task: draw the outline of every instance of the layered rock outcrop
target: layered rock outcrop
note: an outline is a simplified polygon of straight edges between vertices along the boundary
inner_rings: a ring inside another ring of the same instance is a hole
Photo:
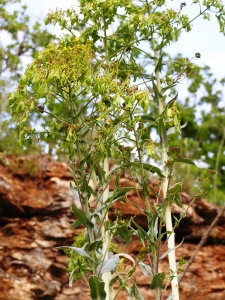
[[[72,245],[73,237],[81,232],[82,228],[74,230],[69,229],[70,225],[74,220],[74,216],[71,211],[71,203],[79,204],[70,191],[69,184],[72,178],[66,164],[57,162],[48,157],[41,157],[36,160],[32,158],[18,158],[2,157],[0,167],[0,286],[0,300],[32,300],[40,299],[51,300],[90,299],[89,290],[85,282],[81,280],[74,283],[71,289],[68,284],[68,276],[66,270],[67,257],[55,247],[63,245]],[[180,299],[207,300],[212,299],[225,299],[225,218],[224,214],[210,234],[207,244],[201,248],[180,286]],[[177,250],[177,256],[188,260],[202,236],[218,213],[220,209],[216,206],[208,203],[202,199],[197,199],[189,210],[186,217],[181,223],[176,232],[177,242],[184,238],[184,242]],[[132,215],[136,215],[136,221],[146,228],[146,221],[142,214],[135,207],[128,203],[124,204],[120,202],[115,204],[110,213],[110,217],[113,218],[115,209],[119,209],[125,219]],[[145,300],[154,299],[154,294],[149,288],[150,278],[144,276],[139,269],[135,274],[136,280],[141,290]],[[125,251],[131,255],[135,255],[142,247],[134,237],[131,244],[126,248],[120,237],[115,239]],[[181,193],[184,209],[190,203],[190,197],[185,193]],[[132,186],[132,181],[125,176],[120,181],[121,186]],[[137,197],[134,192],[130,192],[128,196],[130,202],[136,203]],[[173,214],[180,215],[181,209],[174,205]],[[166,258],[161,265],[162,271],[167,268]],[[127,299],[122,292],[117,299]]]

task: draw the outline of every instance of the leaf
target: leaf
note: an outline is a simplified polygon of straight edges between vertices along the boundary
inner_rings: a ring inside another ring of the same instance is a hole
[[[179,194],[177,194],[176,196],[175,194],[174,200],[175,204],[181,208],[183,207],[182,204],[182,202]]]
[[[87,246],[87,250],[90,251],[95,250],[99,248],[100,248],[100,247],[102,243],[102,238],[98,238],[100,239],[97,239],[92,243]]]
[[[84,198],[90,198],[92,191],[92,190],[87,181],[87,180],[86,176],[83,176],[82,181],[82,192],[81,196]]]
[[[108,176],[109,177],[112,175],[118,173],[116,172],[121,170],[119,169],[122,167],[118,166],[109,171]]]
[[[157,239],[158,233],[158,219],[160,218],[156,217],[154,224],[153,232],[155,239]]]
[[[178,84],[176,83],[172,83],[174,84],[171,84],[162,89],[162,94],[164,94],[166,90],[171,89]]]
[[[135,207],[142,212],[145,212],[142,208],[135,204],[129,201],[128,201],[131,205]]]
[[[175,97],[171,99],[164,107],[164,111],[168,110],[167,109],[172,107],[174,103],[177,99],[178,95],[178,93],[175,94],[177,95],[173,96]]]
[[[126,243],[127,245],[130,241],[130,240],[132,233],[127,227],[124,223],[122,226],[118,227],[117,232],[119,235]]]
[[[155,68],[155,73],[157,71],[161,72],[162,66],[163,64],[162,63],[163,55],[165,54],[162,54],[158,60],[158,62]]]
[[[170,128],[167,130],[167,135],[176,133],[176,131],[177,131],[175,126]],[[180,129],[181,129],[187,126],[187,122],[185,123],[181,126],[180,125]]]
[[[70,188],[76,200],[80,201],[80,199],[79,195],[77,191],[73,186],[71,182],[70,183]]]
[[[105,273],[114,270],[119,262],[119,255],[117,254],[115,255],[114,255],[109,259],[107,259],[103,262],[102,267],[100,271],[100,276]]]
[[[91,256],[83,249],[86,247],[86,243],[82,248],[80,248],[72,246],[63,246],[57,247],[55,248],[64,249],[69,249],[67,248],[71,249],[77,253],[82,256],[87,257],[92,260]]]
[[[105,181],[105,174],[106,174],[105,172],[100,165],[97,160],[95,160],[90,156],[88,156],[87,164],[89,169],[91,170],[94,166],[94,168],[96,171],[99,181],[100,184],[102,185]]]
[[[81,225],[82,223],[77,219],[70,227],[70,229],[74,229]]]
[[[184,182],[179,182],[175,184],[168,190],[167,197],[165,198],[168,198],[177,194],[181,191],[183,183]]]
[[[156,288],[157,287],[159,287],[161,290],[163,287],[163,281],[165,277],[165,272],[161,272],[163,273],[159,273],[154,276],[151,283],[150,287],[152,290]]]
[[[156,173],[162,178],[166,177],[162,174],[161,170],[157,167],[146,163],[143,163],[143,168],[154,174],[155,173]],[[131,162],[131,166],[138,168],[140,168],[141,167],[139,162]]]
[[[73,276],[75,271],[76,271],[76,268],[74,269],[73,270],[70,274],[69,281],[69,287],[73,287],[72,286],[74,280]]]
[[[116,192],[115,193],[114,192],[112,196],[108,198],[106,202],[105,202],[106,204],[112,202],[110,201],[116,202],[114,201],[121,200],[122,202],[122,198],[123,200],[125,194],[132,190],[136,190],[136,187],[126,187],[122,188],[118,188]]]
[[[176,247],[172,248],[167,251],[160,257],[159,256],[159,260],[160,260],[167,256],[170,252],[174,251],[174,250],[182,245],[183,241],[182,239],[182,242],[178,245]]]
[[[82,224],[86,227],[90,226],[93,227],[94,227],[94,226],[91,221],[90,221],[82,210],[77,208],[73,203],[72,206],[72,210],[74,214],[81,224]]]
[[[152,277],[154,276],[153,272],[150,266],[142,262],[140,262],[138,263],[142,272],[144,276],[146,276],[150,275]]]
[[[154,118],[150,115],[146,115],[148,114],[140,116],[140,121],[143,122],[156,122],[156,119]]]
[[[180,162],[192,165],[196,166],[196,164],[194,163],[195,162],[190,159],[183,157],[180,158],[178,158],[174,161],[176,162]]]
[[[139,241],[149,241],[149,236],[143,228],[141,227],[131,218],[131,222],[137,227],[138,231],[138,237]]]
[[[133,281],[133,284],[131,292],[131,296],[138,300],[144,300],[144,298],[141,293],[137,286],[135,281]],[[138,298],[135,297],[137,296]]]
[[[153,89],[157,98],[160,99],[158,98],[162,98],[162,94],[159,93],[158,88],[155,83],[153,77],[152,79]]]
[[[89,279],[90,295],[92,300],[105,300],[106,298],[106,294],[104,288],[104,282],[99,280],[100,279],[96,276],[90,276]]]

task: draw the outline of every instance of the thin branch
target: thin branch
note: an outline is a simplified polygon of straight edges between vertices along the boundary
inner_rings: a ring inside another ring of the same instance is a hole
[[[193,262],[196,256],[200,249],[206,242],[208,238],[210,233],[214,227],[215,227],[218,222],[220,217],[224,214],[225,210],[225,205],[224,205],[219,212],[212,223],[209,227],[208,229],[203,236],[200,242],[196,248],[189,261],[185,269],[183,274],[182,275],[179,279],[179,284],[180,284],[184,277],[190,266]]]

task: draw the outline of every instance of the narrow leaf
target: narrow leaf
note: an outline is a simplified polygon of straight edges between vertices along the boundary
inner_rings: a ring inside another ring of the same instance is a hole
[[[192,165],[196,166],[196,164],[194,163],[195,162],[190,159],[182,157],[183,158],[178,158],[174,161],[176,162],[180,162]]]
[[[134,187],[125,187],[123,188],[118,188],[116,192],[114,193],[113,194],[111,197],[109,197],[105,203],[106,204],[111,203],[109,202],[114,202],[118,200],[121,200],[121,202],[127,192],[131,191],[132,190],[136,190],[136,188]]]
[[[181,208],[183,207],[182,204],[182,202],[179,194],[177,194],[176,196],[175,194],[174,200],[175,204]]]
[[[174,103],[177,99],[178,95],[178,93],[174,96],[175,97],[171,99],[164,107],[164,111],[168,110],[167,109],[172,107]]]
[[[168,190],[168,193],[166,198],[176,195],[177,194],[181,191],[183,183],[184,182],[179,182],[175,184]]]
[[[100,247],[102,244],[102,238],[98,238],[100,239],[97,239],[92,243],[87,246],[87,250],[90,251],[92,251],[94,248],[94,250],[100,248]]]
[[[70,229],[74,229],[81,225],[82,223],[77,219],[70,227]]]
[[[154,122],[157,120],[150,115],[143,115],[140,117],[140,121],[143,122]]]
[[[131,222],[137,227],[138,231],[138,238],[140,238],[146,241],[149,240],[149,236],[144,229],[140,226],[131,218]]]
[[[105,300],[106,298],[106,294],[104,288],[104,282],[99,280],[100,279],[96,276],[90,276],[89,279],[89,283],[91,298],[93,300]]]
[[[140,262],[138,263],[142,272],[144,276],[146,276],[150,275],[152,277],[154,276],[153,272],[150,266],[142,262]]]
[[[145,163],[143,163],[143,168],[154,174],[155,173],[156,173],[162,178],[166,177],[164,176],[159,168],[155,166]],[[134,168],[139,168],[141,167],[139,162],[131,162],[131,166],[136,167]]]
[[[80,199],[79,195],[77,191],[73,186],[71,182],[70,183],[70,188],[75,198],[75,199],[80,201]]]
[[[163,55],[165,54],[162,54],[158,60],[158,62],[155,68],[155,73],[157,71],[161,72],[162,66],[163,64],[162,63]]]
[[[170,128],[167,130],[167,135],[176,133],[176,127],[175,126]],[[180,125],[180,129],[181,129],[187,126],[187,122],[185,123],[181,126]]]
[[[84,250],[84,247],[87,245],[85,244],[86,245],[81,248],[76,247],[72,246],[63,246],[57,247],[55,248],[64,249],[69,249],[67,248],[71,249],[80,255],[83,256],[87,257],[92,260],[91,256]]]
[[[77,208],[73,203],[72,205],[72,210],[74,214],[81,224],[82,224],[86,227],[90,226],[92,227],[94,226],[91,221],[90,221],[82,210]]]
[[[159,259],[160,260],[167,256],[170,252],[174,251],[174,250],[182,245],[183,241],[182,239],[182,242],[178,245],[175,247],[171,249],[170,249],[163,254]]]
[[[133,281],[132,291],[132,295],[130,295],[136,298],[134,299],[140,300],[144,300],[144,298],[141,293],[137,286],[135,281]],[[136,297],[137,295],[137,299]]]
[[[110,271],[114,270],[119,262],[119,255],[117,254],[115,255],[113,255],[110,259],[106,259],[103,263],[103,264],[102,268],[100,272],[100,276],[105,273]]]

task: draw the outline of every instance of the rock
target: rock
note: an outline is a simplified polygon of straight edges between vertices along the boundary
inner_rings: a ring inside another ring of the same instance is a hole
[[[80,207],[79,199],[75,198],[70,189],[69,184],[72,178],[66,164],[56,162],[49,157],[42,156],[36,161],[30,159],[27,163],[26,158],[19,158],[7,157],[4,165],[0,165],[0,210],[1,216],[0,239],[0,300],[34,300],[38,299],[53,300],[90,300],[89,288],[84,280],[77,280],[70,289],[68,285],[67,258],[63,252],[55,247],[63,245],[72,245],[73,237],[81,233],[82,227],[71,231],[70,226],[75,220],[71,207],[72,203]],[[198,300],[225,299],[225,247],[224,243],[225,237],[225,215],[220,218],[218,225],[211,232],[207,245],[201,248],[180,285],[180,300],[193,299]],[[218,207],[199,198],[193,204],[176,230],[177,243],[184,238],[184,242],[176,251],[178,258],[182,256],[185,260],[189,259],[199,241],[219,211]],[[126,203],[119,201],[114,204],[110,212],[110,218],[115,219],[115,210],[120,210],[125,220],[134,215],[136,222],[147,229],[147,221],[141,209],[145,206],[141,199],[141,194],[132,189],[126,196]],[[144,276],[139,267],[133,275],[145,300],[154,299],[154,292],[149,288],[151,280],[150,276]],[[128,247],[119,237],[115,237],[115,242],[128,254],[134,257],[143,247],[135,235]],[[177,218],[187,208],[192,198],[183,191],[181,195],[183,207],[172,205],[172,212]],[[120,181],[120,187],[133,187],[135,183],[124,173]],[[160,271],[167,272],[168,268],[167,258],[163,258],[160,265]],[[123,291],[118,295],[117,300],[127,299]],[[156,199],[151,191],[149,200],[152,204]],[[130,263],[126,261],[126,271],[130,269]],[[168,286],[164,298],[168,296],[170,291]],[[113,190],[113,179],[110,183],[110,189]],[[39,166],[38,171],[33,167]]]

